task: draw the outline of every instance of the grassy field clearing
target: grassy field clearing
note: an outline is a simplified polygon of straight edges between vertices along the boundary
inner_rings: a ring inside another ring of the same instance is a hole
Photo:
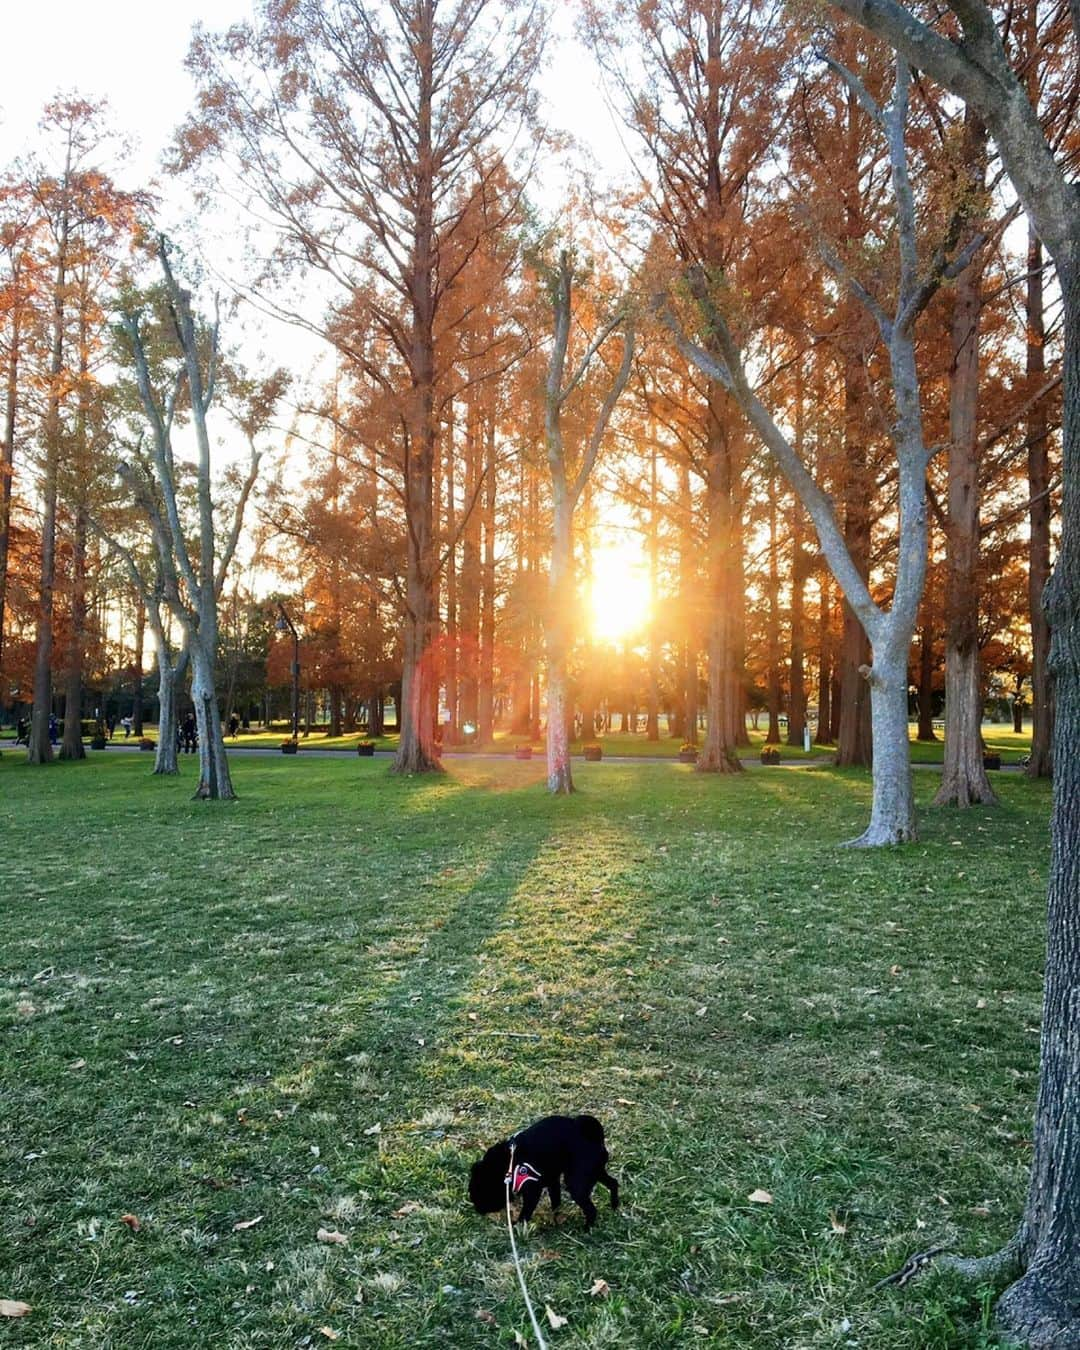
[[[287,1347],[336,1343],[360,1347],[496,1347],[527,1331],[504,1228],[465,1209],[467,1166],[483,1145],[549,1110],[592,1110],[604,1120],[625,1206],[586,1236],[571,1202],[557,1225],[544,1202],[522,1242],[533,1297],[568,1319],[553,1347],[859,1347],[870,1350],[989,1346],[988,1295],[935,1276],[899,1293],[871,1288],[913,1250],[941,1241],[982,1253],[1002,1242],[1022,1204],[1036,1069],[1048,791],[1017,776],[1000,780],[1001,808],[922,814],[922,843],[898,852],[849,854],[834,847],[865,823],[868,778],[827,769],[760,770],[730,782],[674,765],[590,765],[573,800],[552,801],[541,789],[543,762],[457,761],[441,780],[396,781],[381,760],[237,759],[239,802],[222,808],[189,802],[192,779],[154,780],[144,756],[109,756],[33,772],[12,754],[1,759],[0,1144],[0,1295],[32,1304],[30,1316],[0,1324],[0,1346]],[[319,1228],[344,1234],[344,1244],[317,1241]],[[937,778],[917,776],[924,805]]]
[[[595,738],[607,757],[676,758],[683,738],[662,737],[658,742],[650,742],[645,737],[616,731]],[[1029,731],[1017,734],[1007,725],[986,723],[982,729],[987,752],[1000,754],[1004,764],[1016,764],[1031,751],[1031,735]],[[485,753],[512,754],[518,745],[531,743],[536,754],[543,753],[544,737],[534,738],[530,743],[527,737],[499,732],[493,745],[480,748],[466,745],[451,747],[456,755],[480,749]],[[288,734],[288,727],[274,730],[247,732],[226,740],[227,747],[277,749]],[[337,737],[314,733],[301,739],[301,748],[354,751],[361,737],[358,733]],[[910,724],[912,760],[919,763],[942,763],[944,750],[942,732],[935,742],[916,742],[917,725]],[[781,742],[784,759],[827,758],[835,747],[814,745],[808,755],[801,747],[793,747]],[[743,755],[749,758],[758,755],[766,741],[764,731],[748,729]],[[397,736],[392,734],[374,740],[379,751],[397,750]],[[581,755],[584,742],[576,741],[571,744],[573,754]],[[148,724],[146,734],[156,740],[157,728]],[[115,744],[124,745],[123,732],[117,732]],[[15,733],[9,732],[6,739],[12,740]]]

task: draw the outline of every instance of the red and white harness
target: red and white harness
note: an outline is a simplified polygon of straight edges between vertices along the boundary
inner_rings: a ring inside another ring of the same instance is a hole
[[[533,1181],[542,1181],[542,1176],[537,1169],[528,1163],[514,1163],[512,1151],[510,1170],[504,1179],[504,1184],[508,1186],[513,1195],[517,1195],[526,1183]]]

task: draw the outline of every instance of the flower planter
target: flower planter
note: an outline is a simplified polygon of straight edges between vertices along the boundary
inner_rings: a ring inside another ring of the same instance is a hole
[[[583,748],[583,757],[586,761],[593,762],[599,762],[602,758],[602,747],[598,745],[588,745]]]
[[[678,752],[678,762],[686,764],[696,764],[699,752],[695,749],[685,749]]]
[[[357,754],[361,757],[374,757],[375,747],[373,743],[360,743],[357,747]]]
[[[297,741],[287,740],[282,743],[281,748],[283,754],[297,754],[299,747]]]
[[[90,743],[91,749],[98,750],[103,750],[107,748],[108,742],[105,737],[95,736]]]
[[[148,751],[152,752],[156,750],[156,742],[148,738],[142,738],[139,743],[139,747],[140,751]]]
[[[517,746],[515,749],[515,759],[520,760],[531,760],[533,751],[531,746]]]
[[[1000,754],[984,754],[983,761],[984,770],[1000,770],[1002,766],[1002,762]]]
[[[765,765],[779,765],[781,761],[781,756],[779,748],[773,747],[765,747],[761,752],[761,763]]]

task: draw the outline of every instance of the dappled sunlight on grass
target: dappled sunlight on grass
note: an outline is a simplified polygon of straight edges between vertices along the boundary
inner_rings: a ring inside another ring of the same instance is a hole
[[[583,1346],[709,1344],[737,1350],[835,1346],[845,1318],[863,1350],[982,1346],[977,1298],[944,1282],[921,1285],[915,1298],[871,1292],[874,1281],[931,1240],[982,1252],[1004,1238],[1021,1203],[1035,1069],[1048,791],[1017,776],[1001,781],[1002,808],[966,813],[925,810],[935,782],[919,780],[921,843],[879,854],[839,850],[869,805],[868,775],[828,769],[715,778],[669,765],[594,765],[569,800],[546,795],[541,762],[458,760],[444,777],[399,780],[378,761],[236,760],[239,802],[221,809],[188,802],[192,780],[154,780],[134,757],[34,772],[0,761],[8,849],[0,860],[7,923],[0,959],[0,1163],[8,1185],[0,1232],[5,1291],[34,1305],[33,1320],[3,1330],[12,1345],[294,1345],[330,1326],[356,1347],[487,1347],[527,1330],[502,1228],[466,1208],[467,1167],[480,1148],[544,1112],[592,1110],[604,1121],[625,1204],[586,1237],[572,1202],[556,1224],[545,1202],[521,1242],[533,1293],[571,1321],[564,1339]],[[72,848],[58,820],[77,819],[91,847]],[[597,1275],[612,1287],[604,1301],[587,1293]],[[128,1212],[142,1220],[136,1235],[118,1221]],[[320,1227],[347,1241],[319,1242]],[[761,1187],[772,1205],[747,1201]]]

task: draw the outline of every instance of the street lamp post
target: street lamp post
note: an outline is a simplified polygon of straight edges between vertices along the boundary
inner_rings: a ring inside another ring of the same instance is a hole
[[[296,628],[285,610],[283,604],[279,601],[278,606],[280,616],[276,624],[277,631],[288,631],[292,634],[293,648],[293,659],[291,664],[292,684],[292,738],[294,742],[298,742],[299,736],[299,677],[300,673],[299,650],[299,641]]]

